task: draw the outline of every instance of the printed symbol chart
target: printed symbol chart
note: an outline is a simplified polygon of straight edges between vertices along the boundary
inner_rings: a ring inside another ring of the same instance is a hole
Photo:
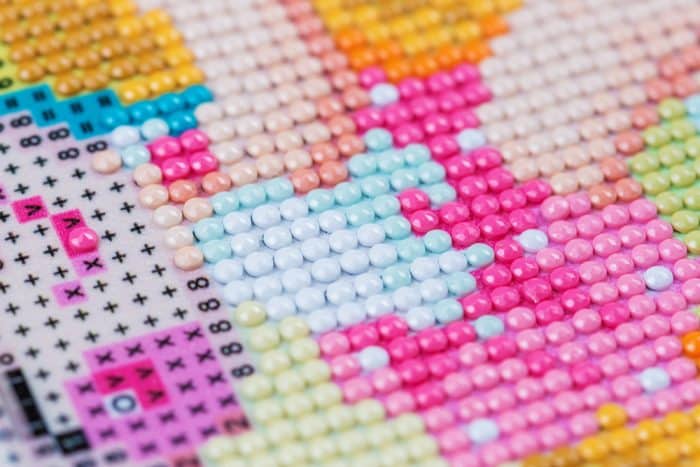
[[[700,3],[689,0],[0,0],[0,465],[62,467],[414,466],[429,467],[700,466],[700,121]]]

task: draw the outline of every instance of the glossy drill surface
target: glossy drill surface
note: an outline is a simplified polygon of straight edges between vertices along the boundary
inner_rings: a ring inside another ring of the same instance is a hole
[[[384,0],[60,0],[0,0],[0,406],[0,461],[10,465],[271,467],[284,466],[694,466],[700,463],[700,319],[700,181],[700,7],[693,0]]]

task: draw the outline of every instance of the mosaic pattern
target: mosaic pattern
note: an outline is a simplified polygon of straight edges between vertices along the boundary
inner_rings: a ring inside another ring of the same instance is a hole
[[[521,1],[442,1],[438,2],[416,1],[363,2],[359,1],[331,1],[319,0],[312,2],[340,48],[345,52],[352,67],[359,71],[371,66],[381,66],[394,82],[409,76],[426,76],[442,68],[452,66],[463,61],[477,61],[489,55],[488,39],[509,30],[501,15],[519,7]]]
[[[163,453],[182,457],[188,446],[197,445],[226,425],[240,422],[242,414],[231,388],[200,326],[195,322],[152,334],[146,338],[136,338],[91,351],[85,357],[92,372],[89,377],[67,381],[68,391],[77,408],[79,417],[91,445],[97,447],[119,438],[126,443],[130,458],[139,460]]]
[[[632,172],[638,177],[646,195],[653,199],[661,214],[669,220],[675,231],[682,236],[691,253],[697,253],[700,247],[696,209],[694,198],[697,189],[695,185],[696,174],[694,161],[697,153],[696,145],[700,142],[697,135],[698,128],[695,122],[698,110],[696,107],[698,102],[697,96],[692,96],[685,101],[670,99],[663,101],[657,110],[657,123],[646,128],[641,136],[645,147],[639,152],[631,156],[628,163]]]
[[[90,92],[114,86],[121,100],[128,103],[139,101],[201,81],[201,72],[192,65],[192,54],[182,43],[182,37],[172,25],[165,11],[153,10],[144,15],[139,15],[133,2],[116,0],[107,2],[82,0],[71,1],[4,2],[0,23],[3,27],[1,56],[7,64],[4,90],[21,89],[39,81],[48,82],[55,93],[61,96],[71,96],[84,91]]]
[[[0,458],[9,465],[278,466],[511,466],[697,465],[700,338],[700,262],[700,207],[696,161],[700,148],[700,8],[693,0],[385,1],[327,0],[137,0],[85,1],[4,0],[0,5]]]
[[[523,20],[522,29],[514,27],[511,35],[493,40],[494,56],[480,68],[496,99],[476,112],[483,123],[488,143],[500,145],[513,173],[519,181],[538,177],[548,179],[556,193],[564,194],[587,188],[593,197],[599,197],[602,191],[598,186],[607,179],[604,169],[606,158],[628,150],[626,137],[611,141],[610,136],[630,130],[636,120],[629,111],[650,102],[657,102],[671,94],[673,88],[665,81],[659,59],[665,55],[696,44],[692,6],[690,15],[660,14],[668,5],[661,2],[646,2],[631,9],[625,2],[614,2],[605,8],[606,15],[598,14],[601,2],[565,3],[544,5]],[[638,194],[633,185],[627,182],[617,190],[626,201]],[[676,90],[686,95],[697,91],[697,83],[687,78]],[[588,36],[586,41],[578,41],[581,34]],[[613,21],[617,27],[608,27]]]

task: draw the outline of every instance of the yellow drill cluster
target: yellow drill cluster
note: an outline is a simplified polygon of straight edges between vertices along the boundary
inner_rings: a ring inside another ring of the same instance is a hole
[[[627,418],[624,408],[615,404],[607,404],[600,407],[596,415],[602,432],[583,440],[575,446],[560,448],[548,454],[532,456],[524,460],[523,467],[563,467],[570,466],[593,467],[631,467],[654,466],[695,467],[700,465],[700,406],[696,406],[688,412],[671,412],[660,420],[646,419],[634,425],[626,426]]]
[[[234,319],[256,361],[255,365],[259,372],[245,379],[239,390],[254,428],[250,432],[231,437],[220,437],[210,440],[200,452],[208,467],[240,467],[252,465],[277,466],[411,466],[440,467],[448,465],[439,455],[437,443],[425,430],[422,419],[417,414],[405,414],[388,421],[382,403],[369,398],[352,405],[344,403],[341,389],[331,381],[330,367],[320,358],[319,348],[304,320],[291,316],[277,322],[267,319],[267,313],[261,304],[245,301],[235,311]]]
[[[313,4],[340,48],[346,53],[352,66],[357,70],[376,65],[382,66],[391,80],[395,81],[408,76],[424,76],[463,61],[476,62],[491,54],[484,40],[509,30],[501,15],[521,6],[521,0],[374,0],[314,0]]]
[[[18,89],[40,82],[48,82],[58,96],[68,96],[114,86],[122,102],[129,103],[155,96],[203,81],[204,75],[193,63],[194,57],[183,43],[181,35],[173,26],[168,15],[163,10],[153,10],[143,14],[138,13],[136,6],[131,0],[0,0],[0,58],[10,66],[14,81],[9,90]]]

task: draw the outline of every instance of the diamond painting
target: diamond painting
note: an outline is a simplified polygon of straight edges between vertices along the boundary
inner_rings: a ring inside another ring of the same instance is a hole
[[[700,2],[685,0],[0,0],[0,465],[30,467],[285,467],[289,466],[544,467],[700,466],[700,85]]]

